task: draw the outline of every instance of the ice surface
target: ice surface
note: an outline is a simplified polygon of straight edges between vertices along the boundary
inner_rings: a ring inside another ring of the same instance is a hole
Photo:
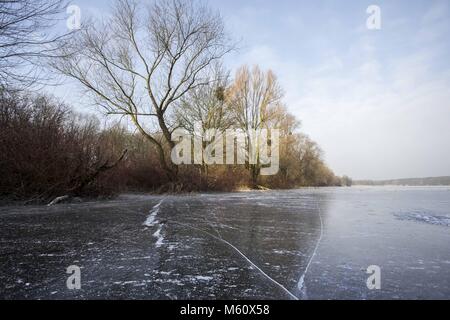
[[[159,197],[126,195],[111,201],[61,205],[52,207],[0,207],[0,298],[38,299],[109,299],[122,298],[145,299],[418,299],[450,299],[450,233],[448,228],[450,188],[355,187],[215,194]],[[65,285],[67,279],[66,268],[71,265],[81,266],[83,291],[68,291]],[[368,290],[366,268],[374,264],[381,268],[381,290]]]

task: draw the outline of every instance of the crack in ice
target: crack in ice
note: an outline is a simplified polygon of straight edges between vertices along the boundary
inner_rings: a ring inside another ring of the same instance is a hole
[[[276,285],[280,288],[292,298],[295,300],[298,300],[298,297],[296,296],[287,289],[281,284],[272,278],[268,275],[260,268],[254,263],[244,254],[236,247],[232,244],[226,240],[222,238],[220,238],[206,231],[188,224],[185,224],[174,221],[170,221],[170,222],[196,230],[208,235],[213,238],[219,241],[224,243],[229,246],[233,249],[241,256],[252,266],[256,269],[264,276],[270,281]]]
[[[320,235],[312,255],[303,273],[298,282],[298,287],[299,291],[302,296],[302,297],[306,296],[306,287],[304,282],[306,275],[313,260],[316,255],[317,251],[322,240],[323,234],[323,222],[320,205],[316,201],[316,205],[318,210],[320,221]]]

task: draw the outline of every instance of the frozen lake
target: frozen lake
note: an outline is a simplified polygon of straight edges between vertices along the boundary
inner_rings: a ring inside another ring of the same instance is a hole
[[[450,187],[353,187],[222,194],[207,194],[165,197],[126,195],[115,200],[49,207],[0,207],[0,299],[234,299],[450,299]],[[72,265],[81,267],[81,290],[68,290],[66,286],[66,268]],[[381,268],[381,290],[369,290],[366,285],[367,269],[371,264]]]

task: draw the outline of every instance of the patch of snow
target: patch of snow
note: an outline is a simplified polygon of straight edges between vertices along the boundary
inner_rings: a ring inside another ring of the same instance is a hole
[[[166,275],[171,275],[173,271],[167,272],[162,271],[158,273],[161,273],[159,274]]]
[[[137,260],[148,260],[152,258],[151,256],[145,256],[143,257],[137,257],[123,258],[119,259],[122,261]]]
[[[213,280],[213,277],[207,276],[195,276],[191,277],[191,279],[199,281],[209,281]]]
[[[177,245],[169,245],[168,250],[171,251],[172,251],[178,247]]]
[[[179,280],[173,279],[156,279],[154,280],[153,281],[153,282],[160,283],[166,283],[175,284],[180,286],[184,286],[184,283]]]
[[[114,282],[115,285],[122,285],[122,286],[126,285],[135,284],[139,283],[139,281],[124,281],[122,282]]]
[[[159,248],[163,245],[164,238],[161,233],[162,230],[162,226],[159,226],[158,230],[153,234],[153,237],[157,238],[157,242],[155,244],[156,247]]]
[[[144,223],[145,226],[150,227],[154,226],[159,222],[157,221],[156,220],[157,214],[159,213],[159,209],[164,199],[163,199],[156,205],[151,210],[149,215]]]

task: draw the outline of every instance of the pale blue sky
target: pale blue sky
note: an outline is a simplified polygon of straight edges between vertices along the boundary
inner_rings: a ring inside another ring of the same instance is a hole
[[[258,64],[265,69],[271,68],[277,75],[286,92],[285,101],[290,111],[301,119],[303,131],[319,143],[324,151],[326,161],[338,175],[346,174],[358,179],[368,178],[375,179],[450,175],[450,2],[425,0],[355,1],[241,0],[204,0],[220,11],[232,36],[240,42],[240,50],[226,59],[226,64],[232,71],[243,64]],[[81,8],[82,17],[91,14],[97,15],[107,13],[110,1],[81,1],[72,1]],[[381,7],[382,29],[375,31],[366,29],[367,7],[373,4]],[[66,98],[75,97],[68,89],[60,88],[57,92]]]

